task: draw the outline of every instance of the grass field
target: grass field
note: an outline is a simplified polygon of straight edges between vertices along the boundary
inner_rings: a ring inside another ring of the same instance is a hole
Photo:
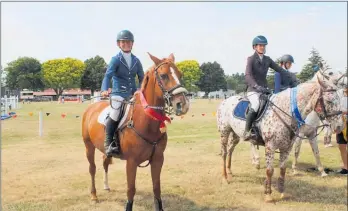
[[[263,183],[265,176],[263,147],[261,149],[261,170],[256,170],[251,164],[249,145],[245,143],[241,143],[237,146],[233,156],[232,164],[233,178],[230,184],[222,183],[221,171],[220,142],[215,118],[212,114],[216,109],[219,101],[197,100],[192,103],[191,110],[183,119],[176,117],[168,128],[169,141],[165,154],[165,161],[162,173],[162,197],[165,210],[172,211],[248,210],[253,211],[259,210],[272,211],[311,210],[315,211],[326,210],[334,211],[347,209],[347,177],[332,174],[322,179],[318,173],[305,171],[309,167],[314,166],[314,159],[309,144],[305,141],[302,146],[299,165],[300,175],[294,177],[289,169],[293,155],[289,160],[285,186],[286,192],[292,195],[290,199],[270,204],[263,203]],[[112,190],[108,192],[103,190],[103,178],[102,155],[98,150],[96,157],[97,169],[96,182],[97,194],[100,200],[99,204],[91,204],[89,196],[90,178],[84,145],[81,138],[81,116],[87,104],[66,103],[62,105],[55,103],[35,103],[22,105],[22,109],[17,111],[18,118],[2,121],[2,147],[2,170],[2,210],[11,211],[35,211],[122,210],[126,201],[126,185],[125,162],[116,159],[109,169],[109,183]],[[138,169],[137,178],[137,192],[135,198],[134,210],[139,211],[153,210],[153,200],[150,168]],[[334,148],[324,148],[321,137],[319,145],[323,166],[338,170],[341,165],[339,152],[333,136]],[[38,134],[38,112],[40,108],[45,112],[51,112],[49,116],[44,115],[44,137],[40,138]],[[279,174],[277,159],[273,182]],[[279,193],[273,187],[273,194],[275,198],[279,197]],[[60,117],[62,113],[67,114],[65,118]],[[29,116],[28,112],[34,112],[33,116]]]

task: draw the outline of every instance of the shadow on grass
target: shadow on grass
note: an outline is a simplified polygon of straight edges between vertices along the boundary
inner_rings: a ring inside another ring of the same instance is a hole
[[[301,180],[297,175],[293,176],[287,175],[285,179],[285,192],[291,196],[287,201],[299,202],[312,203],[339,205],[348,205],[347,198],[348,197],[347,190],[347,183],[342,187],[333,187],[329,185],[320,185],[314,184],[310,182]],[[263,188],[264,181],[266,178],[266,174],[262,169],[264,176],[261,174],[252,175],[245,173],[237,174],[233,176],[231,183],[248,183],[258,185]],[[331,172],[328,177],[324,178],[320,177],[316,175],[311,176],[315,180],[332,180],[333,183],[336,178],[347,178],[347,176],[336,174]],[[272,181],[272,189],[273,193],[278,191],[277,182],[279,174],[273,174]],[[305,169],[313,166],[312,164],[302,163],[301,166]],[[306,174],[317,174],[318,172],[310,172],[312,173],[306,172]],[[252,192],[253,194],[257,194],[256,192]]]
[[[162,194],[163,205],[163,209],[166,211],[255,211],[259,209],[257,209],[240,206],[227,207],[223,206],[210,207],[208,206],[201,206],[197,204],[193,201],[187,198],[174,194]],[[142,207],[146,210],[154,210],[154,202],[153,193],[143,192],[137,192],[136,195],[141,198],[140,199],[133,202],[138,206]],[[123,205],[126,203],[123,201],[117,201]]]

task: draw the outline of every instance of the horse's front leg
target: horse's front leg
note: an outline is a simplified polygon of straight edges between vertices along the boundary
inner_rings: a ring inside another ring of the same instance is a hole
[[[135,161],[133,160],[127,160],[126,168],[127,176],[127,183],[128,187],[127,192],[127,198],[128,200],[126,206],[125,211],[132,211],[133,205],[133,201],[136,190],[135,185],[136,175],[137,169],[137,165]]]
[[[269,141],[266,145],[265,149],[266,153],[265,152],[266,160],[266,175],[267,177],[265,181],[265,199],[264,197],[265,202],[273,202],[273,199],[271,195],[272,191],[271,188],[272,178],[274,171],[273,165],[274,157],[274,152],[269,145]]]
[[[223,182],[225,182],[229,183],[228,181],[226,167],[227,148],[228,143],[228,139],[230,132],[222,132],[220,137],[221,139],[221,155],[223,162],[222,170]]]
[[[290,153],[291,147],[289,150],[284,152],[280,152],[280,177],[278,179],[278,189],[281,194],[280,198],[283,199],[289,197],[289,195],[285,195],[284,190],[285,192],[285,181],[286,167],[286,163],[288,159]]]
[[[294,153],[294,158],[292,166],[293,174],[296,175],[298,174],[297,169],[298,158],[300,153],[302,141],[302,139],[298,137],[296,138],[295,139],[295,143],[294,141],[295,146]],[[301,137],[304,135],[301,133],[298,135]]]
[[[153,186],[154,199],[155,207],[155,211],[163,211],[163,207],[161,197],[161,188],[160,179],[161,171],[163,164],[164,159],[163,152],[161,155],[157,156],[153,160],[151,164],[151,171]]]
[[[309,139],[309,142],[311,146],[313,154],[315,158],[317,167],[320,173],[321,172],[321,177],[327,176],[326,172],[325,172],[321,162],[320,160],[320,156],[317,142],[317,137],[316,137]]]

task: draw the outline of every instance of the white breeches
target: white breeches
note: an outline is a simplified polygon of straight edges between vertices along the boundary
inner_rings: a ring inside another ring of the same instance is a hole
[[[124,99],[123,97],[119,96],[112,96],[111,99],[111,106],[112,108],[110,113],[110,117],[115,121],[117,121],[120,113],[120,109],[122,104],[121,100],[122,102]]]
[[[259,96],[260,98],[260,93],[256,92],[247,92],[247,96],[250,102],[251,106],[252,109],[256,112],[258,112],[259,106],[260,108]]]

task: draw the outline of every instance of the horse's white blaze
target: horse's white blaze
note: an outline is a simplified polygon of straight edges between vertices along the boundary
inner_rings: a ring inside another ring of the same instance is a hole
[[[177,84],[180,85],[180,82],[176,74],[174,69],[171,67],[170,66],[170,70],[173,77]]]

